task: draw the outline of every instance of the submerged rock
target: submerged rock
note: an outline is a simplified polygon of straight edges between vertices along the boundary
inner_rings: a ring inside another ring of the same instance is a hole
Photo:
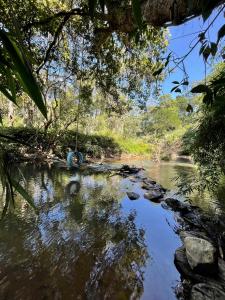
[[[127,196],[128,196],[130,200],[137,200],[140,196],[140,195],[134,192],[127,192]]]
[[[225,292],[223,288],[219,286],[212,283],[206,283],[208,284],[202,283],[198,283],[200,284],[196,284],[192,287],[190,300],[224,300],[225,298]]]
[[[157,202],[161,202],[159,201],[163,196],[163,194],[161,192],[157,191],[150,191],[152,192],[147,192],[144,194],[144,198],[145,198],[152,201]]]
[[[217,263],[216,250],[214,246],[208,241],[204,239],[196,237],[193,237],[189,236],[184,239],[184,243],[187,259],[189,264],[192,269],[199,273],[204,273],[204,275],[215,273],[217,269]]]

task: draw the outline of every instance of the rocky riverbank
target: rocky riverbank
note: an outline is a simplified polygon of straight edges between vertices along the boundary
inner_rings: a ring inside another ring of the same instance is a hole
[[[174,256],[174,262],[181,275],[181,283],[177,286],[176,291],[178,299],[187,300],[220,300],[225,299],[225,263],[224,259],[225,247],[225,223],[223,219],[215,215],[213,217],[205,213],[198,207],[185,203],[173,198],[166,198],[166,189],[151,179],[146,177],[143,169],[132,167],[126,165],[113,170],[107,169],[111,172],[111,176],[116,175],[120,175],[124,177],[128,177],[131,181],[140,183],[141,187],[146,191],[144,195],[145,198],[156,203],[160,203],[164,209],[171,210],[174,214],[178,225],[175,231],[179,236],[183,243],[182,247],[178,248]],[[139,199],[140,195],[131,191],[126,193],[131,201]]]

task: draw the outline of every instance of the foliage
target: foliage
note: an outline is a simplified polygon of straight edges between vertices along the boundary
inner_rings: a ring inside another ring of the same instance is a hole
[[[196,127],[189,131],[185,138],[185,144],[188,144],[188,148],[194,159],[194,160],[198,167],[200,176],[198,182],[194,185],[199,189],[203,189],[207,188],[212,190],[216,189],[225,171],[225,124],[224,120],[225,112],[225,104],[224,100],[225,94],[224,84],[225,74],[225,64],[221,62],[207,80],[207,85],[199,84],[193,91],[204,93],[203,102],[200,113],[198,115],[198,122]]]
[[[44,103],[40,89],[32,72],[27,59],[24,52],[19,48],[16,42],[12,36],[8,33],[3,30],[0,30],[0,40],[2,44],[0,51],[0,61],[1,65],[0,70],[1,78],[0,87],[0,91],[11,101],[16,104],[16,96],[18,85],[19,84],[35,103],[45,118],[47,115],[46,107]]]

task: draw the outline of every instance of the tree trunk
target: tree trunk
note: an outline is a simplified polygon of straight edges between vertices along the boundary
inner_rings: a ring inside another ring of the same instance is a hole
[[[162,26],[166,24],[166,23],[179,24],[184,22],[190,18],[201,14],[206,11],[210,11],[211,9],[215,8],[221,4],[225,3],[225,1],[217,0],[212,1],[188,0],[148,0],[146,1],[142,1],[142,13],[144,18],[148,24],[155,26]],[[208,4],[206,8],[207,2]]]

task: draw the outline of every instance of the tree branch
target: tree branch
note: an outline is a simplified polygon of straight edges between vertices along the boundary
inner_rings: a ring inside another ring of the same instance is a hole
[[[39,67],[38,66],[37,72],[38,74],[48,60],[49,57],[52,50],[55,45],[60,34],[61,33],[64,26],[69,19],[71,17],[68,15],[66,16],[64,16],[63,20],[57,29],[54,36],[53,40],[50,44],[46,52],[45,57],[43,61]]]

